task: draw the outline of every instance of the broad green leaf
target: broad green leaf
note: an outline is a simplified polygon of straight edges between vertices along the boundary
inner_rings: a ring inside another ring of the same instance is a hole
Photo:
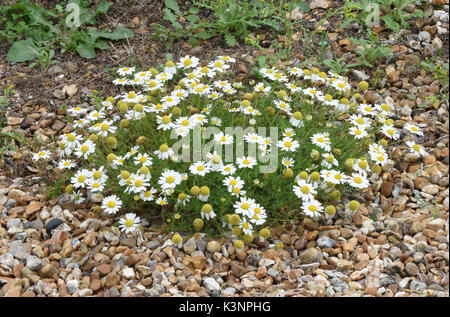
[[[98,6],[96,10],[96,14],[105,14],[113,4],[112,2],[104,1],[102,1]]]
[[[95,57],[96,55],[95,50],[93,46],[86,43],[79,43],[75,49],[80,56],[87,59],[91,59]]]
[[[176,0],[164,0],[165,6],[170,9],[174,11],[178,16],[181,15],[180,10],[178,4]]]
[[[299,1],[294,3],[294,6],[298,7],[301,11],[305,12],[309,12],[311,10],[309,4],[305,1]]]
[[[37,49],[37,48],[34,44],[31,39],[27,39],[29,40],[22,40],[14,43],[9,50],[6,57],[7,61],[14,62],[22,62],[30,60],[36,57]]]

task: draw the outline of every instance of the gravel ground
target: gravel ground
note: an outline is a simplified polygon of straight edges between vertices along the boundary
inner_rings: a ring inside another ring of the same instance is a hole
[[[273,237],[268,241],[258,241],[238,252],[228,239],[211,239],[201,234],[185,236],[182,245],[174,246],[171,241],[172,234],[159,230],[157,225],[144,220],[142,233],[125,235],[111,224],[117,220],[92,213],[87,205],[75,205],[63,197],[49,199],[45,192],[44,177],[29,158],[34,146],[27,144],[18,151],[6,150],[0,162],[0,297],[70,296],[74,297],[97,296],[297,296],[320,297],[365,296],[400,297],[413,296],[449,297],[449,234],[449,122],[448,99],[436,104],[430,99],[449,92],[433,75],[413,67],[426,56],[434,56],[438,49],[443,49],[448,63],[448,5],[436,8],[427,21],[414,21],[418,31],[405,31],[396,39],[394,59],[388,61],[380,87],[367,93],[365,97],[368,103],[388,102],[396,105],[396,126],[400,128],[407,122],[414,122],[424,130],[424,136],[417,138],[429,154],[424,159],[407,152],[404,142],[388,147],[390,162],[379,176],[371,177],[371,189],[347,198],[361,201],[360,209],[351,216],[338,211],[339,216],[330,222],[318,222],[308,218],[287,228],[273,228]],[[69,99],[72,104],[86,102],[85,95],[97,87],[95,81],[77,88],[72,97],[63,92],[63,87],[72,84],[67,79],[74,74],[105,81],[109,78],[94,63],[84,68],[69,62],[50,69],[52,99],[47,106],[33,100],[31,94],[19,91],[8,100],[4,132],[15,132],[34,141],[38,137],[50,144],[56,136],[71,130],[61,111],[54,111]],[[334,50],[347,54],[353,50],[336,37]],[[249,57],[235,54],[241,72],[245,73]],[[270,245],[275,239],[283,242],[284,250],[273,249]],[[15,72],[25,69],[19,65],[4,64],[0,69],[16,68]]]

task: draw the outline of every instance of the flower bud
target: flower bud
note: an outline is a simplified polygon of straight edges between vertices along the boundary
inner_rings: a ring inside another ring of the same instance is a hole
[[[181,109],[178,107],[176,106],[172,108],[172,114],[176,116],[181,115]]]
[[[125,129],[129,127],[130,125],[130,121],[126,119],[122,119],[120,122],[120,128]]]
[[[148,138],[144,136],[139,136],[136,141],[136,144],[139,145],[144,145],[146,142],[147,144]]]
[[[268,228],[265,228],[261,229],[259,233],[261,237],[263,237],[265,239],[269,238],[271,234],[270,230]]]
[[[240,222],[240,216],[236,214],[232,214],[229,218],[229,223],[234,226],[237,226]]]
[[[108,163],[111,163],[109,164],[113,163],[113,161],[117,158],[115,154],[111,153],[107,155],[107,159]]]
[[[325,213],[330,216],[334,216],[336,212],[336,208],[334,206],[330,205],[325,208]]]
[[[191,195],[196,196],[198,196],[200,192],[200,188],[198,186],[194,186],[192,187],[191,187],[190,191]]]
[[[320,174],[318,172],[315,172],[311,173],[310,177],[312,181],[316,182],[320,180]]]
[[[243,236],[243,240],[247,243],[251,243],[252,242],[254,238],[253,234],[246,234]]]
[[[234,242],[234,246],[236,250],[242,250],[244,247],[244,242],[241,240],[235,240]]]
[[[114,149],[117,147],[117,139],[115,137],[111,136],[107,138],[106,143],[108,146]]]
[[[195,230],[200,231],[202,229],[204,225],[204,221],[200,218],[196,218],[193,222],[193,226]]]
[[[178,233],[172,236],[172,242],[176,245],[177,245],[183,241],[182,237]]]
[[[367,81],[362,81],[358,83],[358,88],[363,91],[367,90],[369,87],[369,85]]]
[[[286,178],[292,178],[293,176],[293,170],[290,168],[286,168],[283,172],[283,177]]]
[[[92,134],[89,136],[89,140],[93,141],[91,142],[96,142],[98,140],[98,136],[96,134]]]
[[[236,236],[240,236],[242,232],[241,228],[237,227],[239,226],[234,226],[232,229],[232,234]]]
[[[73,191],[73,186],[74,185],[70,184],[66,186],[65,189],[66,193],[71,194]]]
[[[341,198],[341,194],[339,190],[333,190],[331,194],[332,199],[335,201],[339,201]]]
[[[350,200],[349,206],[348,204],[350,210],[354,211],[358,210],[359,206],[360,205],[358,201],[354,200],[352,200],[351,202]]]

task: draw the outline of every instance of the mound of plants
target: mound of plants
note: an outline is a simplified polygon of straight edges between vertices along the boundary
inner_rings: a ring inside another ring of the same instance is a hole
[[[161,216],[170,229],[183,232],[202,231],[212,235],[233,235],[251,241],[258,231],[266,238],[271,232],[264,227],[279,220],[304,217],[327,218],[353,214],[359,207],[358,202],[341,199],[347,194],[363,191],[369,187],[372,174],[381,172],[381,167],[389,162],[386,150],[387,140],[399,140],[401,133],[391,118],[393,105],[385,104],[368,105],[362,97],[368,88],[367,82],[360,82],[355,88],[338,74],[321,72],[318,68],[305,69],[291,67],[284,71],[273,68],[261,68],[257,77],[245,83],[235,81],[234,58],[222,55],[209,62],[202,62],[194,56],[186,56],[177,61],[169,60],[158,68],[140,69],[133,67],[120,67],[112,84],[120,86],[121,94],[104,98],[94,95],[88,107],[74,107],[67,109],[67,117],[73,126],[73,131],[61,136],[58,150],[47,149],[35,154],[34,158],[42,168],[53,168],[44,160],[58,156],[55,168],[70,198],[74,203],[90,202],[93,210],[105,216],[124,215],[118,224],[128,232],[139,228],[140,218],[134,212]],[[423,134],[418,127],[408,123],[402,129],[412,134]],[[423,154],[423,148],[410,140],[410,151]]]

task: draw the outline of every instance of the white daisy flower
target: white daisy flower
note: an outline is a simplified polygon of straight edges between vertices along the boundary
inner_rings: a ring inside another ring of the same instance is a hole
[[[226,134],[225,134],[222,132],[219,133],[214,135],[214,139],[217,144],[224,145],[228,145],[233,143],[233,136]]]
[[[222,170],[221,173],[221,174],[225,176],[232,175],[236,172],[236,167],[232,164],[226,164],[228,165],[224,165]]]
[[[175,65],[179,68],[182,69],[196,68],[199,63],[199,59],[198,58],[194,56],[190,57],[189,55],[184,56],[186,57],[181,58],[179,62]]]
[[[278,141],[277,146],[281,148],[283,151],[294,152],[299,148],[299,142],[296,140],[291,139],[293,138],[288,137],[284,137],[282,140]]]
[[[298,186],[296,185],[293,186],[294,194],[295,192],[296,196],[304,201],[306,201],[314,199],[314,195],[316,195],[317,194],[316,187],[313,183],[310,183],[305,180],[301,179],[297,180]]]
[[[407,141],[406,143],[409,148],[410,152],[415,153],[417,153],[422,156],[427,156],[428,154],[425,150],[420,144],[416,144],[416,143],[411,141]]]
[[[362,174],[358,173],[352,173],[352,176],[347,176],[347,183],[351,186],[360,189],[364,189],[368,187],[370,185],[368,180],[366,176]]]
[[[236,164],[238,164],[238,167],[241,168],[248,168],[252,169],[257,163],[256,159],[252,157],[249,156],[245,157],[246,156],[239,158],[236,159]]]
[[[140,193],[139,198],[143,200],[144,201],[152,201],[156,198],[155,197],[154,195],[157,193],[156,189],[152,188],[150,188]]]
[[[46,150],[44,150],[34,154],[33,156],[33,160],[35,161],[49,159],[50,157],[50,152]]]
[[[195,163],[194,163],[189,167],[189,171],[193,174],[195,175],[204,176],[208,173],[210,172],[210,168],[204,161],[200,161]]]
[[[317,200],[313,199],[312,200],[304,201],[302,205],[302,210],[307,216],[312,217],[320,217],[324,210],[322,205]]]
[[[104,212],[111,215],[117,213],[117,211],[119,211],[122,205],[122,200],[121,202],[120,198],[115,195],[111,195],[109,196],[104,198],[102,202],[101,208],[102,208]]]
[[[125,231],[125,233],[129,233],[135,231],[141,222],[140,217],[138,217],[133,213],[127,213],[126,215],[125,213],[125,218],[121,218],[119,221],[119,228],[121,231]]]
[[[311,141],[313,144],[318,146],[324,150],[328,152],[331,151],[331,142],[328,133],[316,133],[318,134],[314,134],[311,138]]]
[[[179,173],[173,170],[168,170],[164,172],[163,172],[160,177],[158,181],[158,182],[161,186],[164,189],[172,189],[174,188],[181,183],[182,179],[182,175]]]
[[[117,70],[117,72],[120,76],[124,76],[133,74],[135,70],[135,67],[122,67]]]
[[[405,123],[404,128],[405,129],[411,133],[416,135],[423,136],[423,132],[416,126],[410,123]]]
[[[71,169],[75,167],[76,165],[72,162],[74,161],[68,160],[61,160],[58,164],[58,168],[61,169]]]
[[[73,177],[71,179],[71,183],[73,184],[74,188],[85,188],[85,187],[87,184],[88,179],[92,176],[90,171],[86,169],[82,169],[82,170],[77,171]]]
[[[75,155],[78,157],[82,157],[85,159],[87,159],[90,154],[95,152],[96,146],[96,144],[90,140],[88,138],[88,140],[81,144],[79,144],[75,152]]]

